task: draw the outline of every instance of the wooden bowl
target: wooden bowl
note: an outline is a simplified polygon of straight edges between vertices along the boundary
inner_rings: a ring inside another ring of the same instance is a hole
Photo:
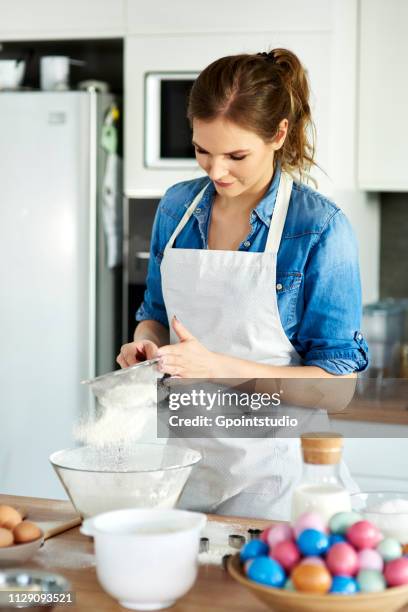
[[[400,609],[408,600],[408,585],[390,588],[379,593],[348,595],[317,595],[274,588],[254,582],[246,577],[239,558],[239,553],[228,559],[227,569],[230,575],[252,592],[255,596],[266,604],[272,610],[278,612],[394,612]]]

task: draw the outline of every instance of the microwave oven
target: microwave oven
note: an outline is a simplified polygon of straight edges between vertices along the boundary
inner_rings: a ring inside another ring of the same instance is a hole
[[[192,141],[192,133],[187,117],[188,96],[192,86],[199,73],[185,72],[150,72],[145,74],[145,104],[144,163],[147,168],[198,168]]]

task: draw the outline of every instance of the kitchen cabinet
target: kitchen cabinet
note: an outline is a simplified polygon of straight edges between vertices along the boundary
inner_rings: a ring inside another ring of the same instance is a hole
[[[166,2],[162,0],[151,0],[145,3],[138,0],[127,0],[126,4],[127,22],[127,34],[158,34],[179,33],[183,34],[200,33],[213,33],[268,31],[303,31],[307,29],[318,31],[325,28],[330,20],[331,3],[326,0],[313,0],[312,6],[302,0],[293,0],[289,3],[285,0],[257,0],[249,6],[248,0],[208,0],[204,2],[191,2],[191,0],[177,0],[173,2]]]
[[[408,137],[408,122],[406,110],[406,101],[408,94],[408,85],[406,77],[406,69],[408,57],[408,38],[406,34],[406,28],[408,21],[408,3],[404,0],[361,0],[360,30],[359,123],[359,152],[358,179],[360,188],[375,191],[406,191],[408,187],[408,176],[406,164],[406,153]]]
[[[49,40],[77,38],[119,37],[124,35],[125,27],[125,0],[37,0],[33,2],[29,0],[0,0],[0,41],[15,40]]]

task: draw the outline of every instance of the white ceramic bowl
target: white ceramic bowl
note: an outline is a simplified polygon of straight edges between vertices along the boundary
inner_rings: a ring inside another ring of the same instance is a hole
[[[97,575],[102,587],[124,607],[137,610],[157,610],[169,607],[192,587],[197,576],[200,533],[207,522],[204,514],[174,509],[154,509],[146,510],[142,509],[129,509],[113,511],[85,520],[80,532],[94,537]]]
[[[402,544],[408,544],[408,492],[384,491],[377,491],[375,492],[362,492],[351,495],[352,509],[363,515],[364,519],[368,520],[375,524],[385,536],[397,538]]]
[[[33,541],[27,543],[15,544],[11,546],[0,548],[0,566],[4,566],[6,564],[12,565],[12,564],[25,562],[33,557],[44,543],[43,535],[40,537]]]

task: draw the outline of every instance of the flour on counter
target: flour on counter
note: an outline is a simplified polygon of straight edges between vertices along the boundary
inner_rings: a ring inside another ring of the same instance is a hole
[[[216,522],[208,522],[201,534],[201,537],[207,537],[209,540],[209,551],[200,553],[198,559],[200,565],[221,565],[223,557],[226,555],[233,555],[239,551],[235,548],[229,546],[228,539],[229,535],[234,534],[248,537],[247,528],[238,523]]]
[[[45,569],[53,571],[57,569],[81,569],[96,566],[95,555],[90,553],[83,552],[77,548],[83,544],[76,543],[75,548],[64,548],[62,551],[61,543],[56,539],[51,538],[46,540],[34,559],[36,563]]]

